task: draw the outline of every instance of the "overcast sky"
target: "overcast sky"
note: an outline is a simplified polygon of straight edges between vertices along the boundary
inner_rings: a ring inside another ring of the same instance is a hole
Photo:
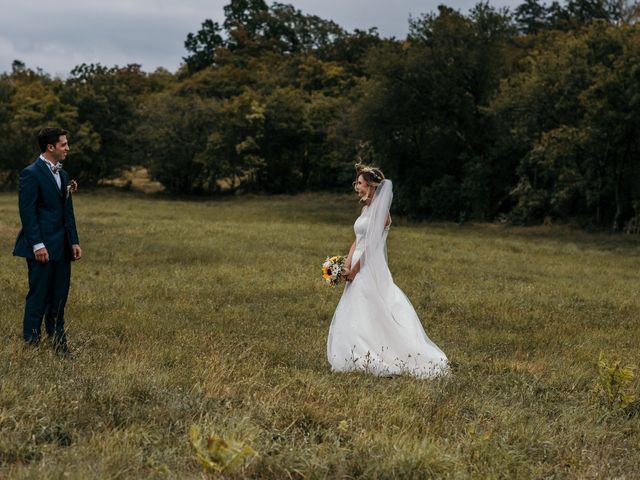
[[[223,23],[223,8],[230,0],[59,0],[52,2],[45,0],[0,0],[2,19],[0,27],[0,72],[10,72],[13,60],[19,59],[32,69],[41,68],[51,75],[65,77],[74,66],[83,63],[99,63],[108,66],[139,63],[145,71],[153,71],[159,66],[175,72],[186,53],[183,42],[189,32],[197,32],[206,18]],[[433,11],[442,3],[466,13],[477,1],[471,0],[279,0],[292,5],[306,13],[333,20],[347,30],[378,27],[381,36],[403,38],[408,32],[408,17]],[[518,0],[491,0],[491,4],[497,7],[507,6],[512,9],[523,2]]]

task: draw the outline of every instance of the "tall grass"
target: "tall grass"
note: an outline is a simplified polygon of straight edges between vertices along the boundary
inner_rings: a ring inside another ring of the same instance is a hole
[[[389,261],[396,283],[409,295],[430,336],[454,362],[451,376],[433,381],[330,373],[325,356],[326,334],[341,291],[322,285],[319,268],[325,255],[345,253],[353,238],[352,223],[359,212],[351,197],[321,195],[205,201],[173,201],[130,195],[78,193],[75,204],[85,258],[73,266],[72,290],[67,312],[70,343],[76,354],[73,359],[60,358],[48,349],[24,350],[20,336],[26,277],[25,261],[9,256],[19,224],[15,195],[0,194],[0,305],[0,477],[23,478],[212,478],[195,459],[188,433],[193,425],[204,433],[243,441],[259,454],[228,478],[634,478],[640,461],[640,417],[636,409],[612,410],[594,394],[600,352],[625,364],[640,364],[640,248],[637,238],[588,234],[561,228],[516,229],[489,225],[411,224],[395,219],[389,241]]]

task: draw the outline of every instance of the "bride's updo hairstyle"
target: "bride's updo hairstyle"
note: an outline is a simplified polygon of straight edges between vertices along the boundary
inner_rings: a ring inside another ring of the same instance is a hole
[[[360,176],[362,176],[364,180],[370,188],[366,195],[362,199],[361,197],[361,202],[365,202],[369,199],[370,195],[374,192],[376,187],[385,179],[383,172],[379,168],[367,165],[360,163],[355,164],[356,176],[356,180],[354,183],[354,190],[355,188],[355,184]]]

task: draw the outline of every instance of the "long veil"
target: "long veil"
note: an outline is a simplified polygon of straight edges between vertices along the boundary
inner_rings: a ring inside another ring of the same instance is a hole
[[[410,317],[398,317],[395,307],[399,295],[406,304],[411,305],[410,301],[403,292],[395,286],[387,261],[387,254],[386,243],[388,230],[385,228],[393,198],[393,185],[391,180],[385,179],[378,186],[367,212],[369,219],[366,232],[364,249],[361,262],[366,262],[367,266],[366,273],[369,275],[379,300],[378,304],[385,314],[401,327],[411,325]],[[441,351],[420,326],[418,334],[426,343]],[[414,319],[419,322],[417,315]]]
[[[392,277],[387,264],[386,247],[387,232],[385,228],[390,208],[393,198],[393,185],[391,180],[385,179],[378,185],[371,203],[365,212],[368,217],[367,230],[364,239],[364,249],[361,259],[361,265],[367,264],[367,270],[371,276],[378,295],[382,300],[389,300],[393,283]],[[383,301],[384,306],[388,307],[388,301]],[[386,312],[393,317],[392,311]]]

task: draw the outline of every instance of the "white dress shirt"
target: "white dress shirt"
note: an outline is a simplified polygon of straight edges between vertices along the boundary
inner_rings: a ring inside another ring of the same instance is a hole
[[[61,179],[59,171],[53,172],[54,164],[41,155],[39,158],[45,162],[49,168],[49,170],[53,176],[57,184],[59,189],[61,188]]]

